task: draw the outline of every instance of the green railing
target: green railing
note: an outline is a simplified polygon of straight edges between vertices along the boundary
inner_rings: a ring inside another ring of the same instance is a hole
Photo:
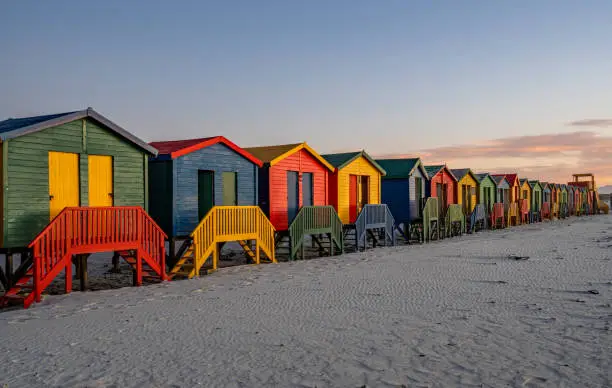
[[[432,232],[436,232],[435,233],[436,238],[439,238],[439,232],[440,228],[439,224],[439,216],[438,199],[430,196],[427,200],[423,209],[423,227],[424,241],[431,241],[433,236]],[[434,227],[432,227],[432,223],[436,223]],[[435,227],[435,230],[431,229]]]
[[[446,214],[446,229],[451,236],[455,234],[452,233],[453,230],[452,225],[460,222],[461,225],[460,234],[465,233],[465,216],[463,212],[462,206],[458,204],[451,204],[448,208]]]
[[[288,229],[290,238],[290,260],[295,259],[296,255],[304,243],[305,236],[310,235],[330,235],[333,244],[339,249],[340,253],[344,252],[343,231],[343,225],[333,206],[303,206],[300,210],[291,224]]]

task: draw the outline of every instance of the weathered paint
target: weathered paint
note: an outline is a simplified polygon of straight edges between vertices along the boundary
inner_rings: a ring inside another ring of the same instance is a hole
[[[115,206],[145,206],[144,183],[145,183],[143,157],[146,151],[117,135],[92,119],[88,118],[74,121],[8,140],[5,158],[5,167],[6,171],[4,192],[6,205],[4,214],[5,224],[3,247],[17,247],[25,245],[48,224],[50,211],[49,204],[49,182],[48,155],[49,151],[73,153],[79,154],[79,172],[80,206],[88,206],[88,154],[113,156],[113,174],[114,202]]]
[[[496,201],[498,203],[504,203],[504,194],[505,192],[509,193],[507,195],[510,200],[510,195],[509,190],[510,192],[510,186],[507,180],[503,179],[497,184]]]
[[[531,208],[534,212],[538,212],[542,209],[541,208],[543,202],[542,193],[542,188],[539,182],[535,181],[535,182],[532,181],[530,185],[532,190],[531,193]]]
[[[349,224],[349,190],[350,186],[349,181],[351,175],[358,176],[365,176],[369,177],[369,197],[366,203],[373,204],[381,204],[381,192],[381,172],[374,166],[363,156],[360,156],[347,165],[333,173],[329,175],[330,204],[334,206],[341,220],[345,224]],[[361,201],[361,189],[358,189],[358,195]]]
[[[420,217],[419,212],[419,208],[423,206],[417,198],[417,189],[416,180],[419,179],[421,180],[421,189],[420,198],[422,199],[426,198],[426,193],[427,179],[418,166],[414,170],[412,174],[409,179],[409,221],[411,222]]]
[[[429,177],[429,181],[427,186],[427,196],[430,197],[437,198],[437,184],[446,184],[447,188],[446,192],[447,200],[444,205],[445,209],[448,205],[456,203],[456,198],[455,194],[456,192],[457,180],[452,176],[447,168],[443,168],[437,173],[433,176]]]
[[[200,222],[198,211],[198,170],[212,171],[214,176],[214,205],[219,206],[223,205],[223,172],[233,172],[237,174],[237,206],[252,206],[257,204],[257,165],[222,143],[217,143],[180,156],[172,160],[158,160],[163,158],[154,159],[149,163],[150,173],[150,187],[149,194],[151,215],[170,236],[182,236],[190,234]],[[169,217],[166,208],[170,203],[172,207],[172,213]],[[172,176],[168,184],[168,175]],[[162,178],[166,183],[158,182]],[[159,178],[156,174],[163,174]]]
[[[496,201],[496,183],[491,176],[487,174],[485,177],[478,182],[478,203],[486,205],[485,200],[486,196],[485,193],[488,192],[488,196],[490,199],[488,206],[488,211],[492,211],[493,205]]]
[[[532,196],[532,189],[527,180],[524,180],[522,184],[520,186],[520,198],[522,199],[526,199],[528,204],[528,209],[531,210]]]
[[[468,173],[458,180],[456,187],[456,203],[462,205],[465,214],[469,214],[472,212],[477,202],[477,194],[476,192],[477,182],[471,173]],[[471,198],[471,205],[469,209],[464,206],[463,201],[463,192],[464,188],[468,190],[468,194]]]
[[[309,172],[313,174],[313,202],[314,206],[320,206],[329,205],[328,192],[328,176],[330,172],[319,160],[312,155],[305,149],[303,148],[298,151],[278,161],[272,166],[265,165],[261,170],[260,175],[260,202],[262,209],[267,210],[267,214],[270,220],[277,231],[284,231],[288,229],[287,176],[287,171],[295,171],[299,173],[299,206],[302,207],[302,173]],[[267,197],[264,193],[268,193]]]
[[[420,218],[419,209],[422,205],[417,197],[416,179],[421,179],[421,188],[420,199],[426,198],[428,182],[421,160],[415,158],[413,159],[391,159],[375,160],[380,166],[386,170],[387,174],[382,177],[381,190],[381,201],[388,206],[397,224],[409,224]]]

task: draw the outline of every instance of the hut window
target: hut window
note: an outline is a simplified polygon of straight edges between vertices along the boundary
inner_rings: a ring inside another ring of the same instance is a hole
[[[528,192],[527,190],[523,190],[523,198],[526,199],[528,198]]]
[[[222,172],[223,194],[223,206],[237,206],[237,174],[234,172]]]

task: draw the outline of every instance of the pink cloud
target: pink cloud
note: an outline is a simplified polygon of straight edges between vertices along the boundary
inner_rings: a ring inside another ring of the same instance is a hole
[[[428,164],[446,163],[452,167],[459,168],[470,167],[476,171],[484,171],[500,173],[512,173],[516,172],[522,177],[551,181],[562,183],[570,181],[572,173],[583,172],[593,172],[599,185],[612,184],[612,137],[600,135],[594,132],[585,131],[580,132],[511,137],[492,140],[477,144],[438,147],[402,155],[377,155],[377,157],[420,157]]]
[[[584,120],[580,120],[574,121],[569,123],[570,126],[576,126],[597,127],[612,127],[612,119],[582,119]]]

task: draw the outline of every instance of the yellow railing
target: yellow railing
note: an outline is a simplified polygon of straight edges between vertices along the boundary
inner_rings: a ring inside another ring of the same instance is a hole
[[[260,264],[260,250],[264,253],[271,262],[276,262],[275,255],[275,229],[263,212],[258,206],[214,206],[190,235],[193,241],[194,261],[194,267],[190,277],[194,277],[212,254],[213,258],[213,270],[217,270],[219,257],[219,243],[234,241],[255,241],[256,246],[254,259],[256,264]]]

